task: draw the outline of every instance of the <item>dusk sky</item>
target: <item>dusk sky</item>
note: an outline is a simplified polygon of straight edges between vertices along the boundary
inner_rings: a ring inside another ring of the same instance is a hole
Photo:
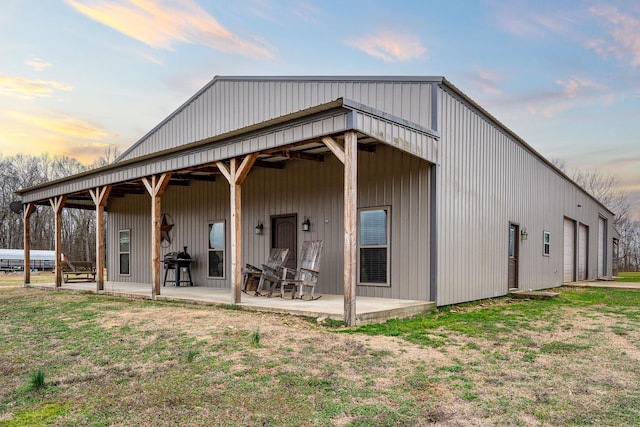
[[[563,160],[569,170],[596,170],[617,175],[623,190],[630,194],[635,218],[640,218],[640,0],[550,1],[487,0],[409,1],[353,0],[349,1],[241,0],[236,1],[154,0],[2,0],[0,19],[0,154],[5,157],[21,153],[37,155],[44,152],[72,156],[86,164],[103,155],[107,146],[115,146],[122,152],[150,130],[216,75],[443,75],[547,158]]]

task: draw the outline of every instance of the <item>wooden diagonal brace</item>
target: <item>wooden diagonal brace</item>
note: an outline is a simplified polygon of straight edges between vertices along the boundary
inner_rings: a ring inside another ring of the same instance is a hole
[[[343,148],[339,143],[329,136],[326,136],[321,139],[324,144],[329,148],[338,159],[341,163],[345,164],[345,152]]]

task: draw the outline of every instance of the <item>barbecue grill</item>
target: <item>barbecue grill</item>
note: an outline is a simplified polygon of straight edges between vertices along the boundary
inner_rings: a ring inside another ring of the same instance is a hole
[[[166,286],[167,282],[172,283],[176,286],[181,286],[182,283],[187,284],[192,287],[193,285],[190,269],[190,265],[193,260],[187,251],[187,245],[182,252],[170,252],[165,255],[163,259],[165,273],[164,276],[163,286]],[[188,279],[181,280],[181,271],[183,270],[188,274]],[[174,270],[174,275],[173,280],[167,278],[169,270]]]

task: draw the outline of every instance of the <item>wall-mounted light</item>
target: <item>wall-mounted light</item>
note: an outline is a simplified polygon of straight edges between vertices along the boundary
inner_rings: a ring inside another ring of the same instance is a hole
[[[521,231],[521,240],[523,241],[527,240],[528,236],[528,234],[526,228],[523,228]]]
[[[302,230],[306,232],[310,231],[311,224],[309,219],[308,217],[304,217],[304,220],[302,224]]]
[[[264,229],[262,222],[259,221],[255,228],[255,234],[258,235],[262,235],[263,233],[263,227]]]

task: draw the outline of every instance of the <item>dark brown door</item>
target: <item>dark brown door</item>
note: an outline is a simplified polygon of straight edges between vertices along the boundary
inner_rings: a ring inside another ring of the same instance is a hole
[[[272,227],[271,246],[273,248],[289,248],[289,256],[287,261],[284,265],[285,267],[295,269],[297,266],[297,214],[287,215],[275,216],[271,218]]]
[[[509,289],[518,288],[518,255],[519,243],[518,239],[519,235],[518,231],[519,227],[514,224],[510,224],[509,229],[508,270],[508,285]]]

